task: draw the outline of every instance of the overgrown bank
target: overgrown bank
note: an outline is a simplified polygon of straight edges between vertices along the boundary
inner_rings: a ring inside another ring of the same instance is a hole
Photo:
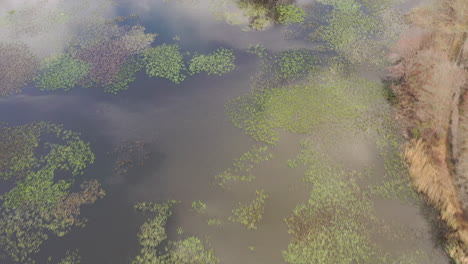
[[[407,15],[411,26],[395,45],[391,57],[394,63],[389,72],[393,90],[398,101],[398,117],[410,139],[405,148],[405,157],[409,165],[409,171],[416,189],[425,195],[432,204],[440,210],[441,218],[447,223],[451,230],[447,235],[447,252],[458,263],[468,263],[468,219],[467,215],[468,201],[468,171],[466,166],[468,157],[467,138],[468,127],[467,110],[467,64],[466,41],[468,30],[468,2],[463,0],[438,0],[428,5],[414,9]]]

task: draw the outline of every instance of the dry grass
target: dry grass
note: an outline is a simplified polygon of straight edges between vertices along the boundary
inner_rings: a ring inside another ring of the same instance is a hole
[[[468,28],[468,0],[437,0],[430,5],[413,10],[408,16],[409,20],[417,29],[411,29],[393,48],[394,65],[390,70],[389,78],[394,81],[393,89],[399,102],[399,114],[413,138],[406,146],[405,154],[413,184],[418,191],[424,194],[431,203],[440,210],[441,216],[452,230],[448,237],[447,253],[458,263],[468,263],[468,220],[465,216],[468,208],[468,95],[464,90],[468,74],[464,67],[466,60],[468,44],[466,43]]]

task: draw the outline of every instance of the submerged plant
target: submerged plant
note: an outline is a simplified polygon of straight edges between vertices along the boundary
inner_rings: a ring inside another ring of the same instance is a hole
[[[262,219],[264,212],[264,206],[265,202],[268,197],[263,190],[256,190],[256,196],[257,196],[254,200],[247,204],[239,204],[239,207],[232,211],[233,215],[229,217],[229,221],[236,222],[243,224],[247,229],[257,229],[257,223]]]
[[[189,63],[189,71],[191,75],[202,72],[205,72],[209,75],[213,74],[217,75],[221,75],[231,71],[235,68],[234,62],[235,58],[232,49],[219,48],[211,54],[205,55],[201,54],[201,55],[195,54]]]
[[[186,70],[183,56],[180,50],[180,48],[177,44],[171,45],[163,44],[156,47],[146,50],[143,54],[143,59],[146,68],[146,72],[149,77],[160,77],[168,79],[175,83],[180,83],[184,80],[186,76],[182,72]]]

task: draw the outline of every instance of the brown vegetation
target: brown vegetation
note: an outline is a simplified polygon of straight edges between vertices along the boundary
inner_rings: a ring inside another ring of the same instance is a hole
[[[447,251],[457,263],[468,263],[468,144],[468,97],[466,91],[467,72],[465,63],[467,53],[465,49],[468,29],[468,2],[464,0],[438,0],[430,5],[414,9],[408,16],[412,28],[395,45],[391,57],[394,64],[389,71],[389,78],[393,80],[392,88],[399,100],[399,111],[398,116],[407,132],[412,138],[406,146],[405,156],[409,165],[409,169],[415,188],[426,195],[428,200],[440,210],[442,219],[451,227],[451,232],[447,236],[448,242]]]
[[[0,96],[5,96],[20,93],[22,87],[32,80],[39,66],[39,60],[31,51],[27,45],[20,43],[0,43]]]

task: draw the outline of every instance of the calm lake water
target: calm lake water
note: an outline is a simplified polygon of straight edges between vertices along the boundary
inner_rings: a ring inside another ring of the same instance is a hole
[[[300,142],[305,136],[281,131],[279,143],[272,148],[273,159],[254,167],[252,172],[256,177],[254,182],[234,184],[232,188],[224,189],[215,184],[213,177],[232,165],[233,160],[249,150],[256,142],[232,124],[225,114],[225,103],[249,92],[252,75],[259,70],[259,59],[246,52],[250,44],[263,44],[268,50],[275,51],[307,47],[312,44],[302,40],[284,40],[282,27],[277,26],[261,32],[248,32],[214,19],[207,2],[201,2],[194,6],[156,1],[122,1],[109,12],[109,16],[126,16],[136,13],[140,15],[138,22],[149,32],[159,33],[153,45],[165,43],[178,43],[184,51],[208,53],[219,47],[234,49],[236,69],[221,76],[201,74],[189,77],[180,85],[161,78],[148,78],[143,71],[139,72],[131,88],[116,95],[104,94],[101,89],[75,88],[68,92],[40,92],[32,85],[26,88],[23,94],[0,98],[0,121],[15,125],[35,121],[51,121],[82,134],[83,139],[90,142],[97,159],[89,168],[83,178],[98,178],[108,194],[93,205],[82,207],[82,215],[89,220],[84,228],[77,228],[62,238],[50,237],[36,257],[38,263],[44,263],[48,256],[62,255],[68,249],[78,249],[84,264],[129,264],[139,251],[137,233],[145,218],[134,211],[133,206],[137,202],[173,199],[184,202],[176,208],[166,228],[170,239],[177,239],[176,231],[179,226],[187,233],[207,238],[222,263],[285,263],[281,252],[287,248],[290,239],[284,219],[290,216],[296,205],[308,201],[311,188],[302,182],[305,169],[291,169],[286,161],[295,157],[300,152]],[[382,237],[375,237],[374,241],[390,252],[414,248],[431,257],[432,263],[449,263],[436,237],[438,230],[429,220],[437,217],[430,210],[398,201],[372,197],[378,217],[405,227],[408,239],[403,243],[390,242]],[[376,178],[383,174],[383,162],[373,140],[360,137],[348,137],[338,148],[326,150],[348,168],[359,169],[374,165]],[[257,230],[247,230],[237,223],[231,223],[227,219],[238,203],[252,200],[256,189],[264,189],[269,196],[265,206],[265,214]],[[119,144],[137,140],[145,142],[150,153],[143,165],[131,169],[128,174],[118,178],[113,171],[114,161],[111,152]],[[199,199],[209,205],[206,214],[199,216],[190,211],[190,202]],[[206,221],[211,218],[224,219],[220,226],[207,226]],[[9,10],[12,3],[7,3],[3,9]],[[376,73],[366,73],[377,79]],[[176,36],[181,37],[177,42],[172,38]]]

